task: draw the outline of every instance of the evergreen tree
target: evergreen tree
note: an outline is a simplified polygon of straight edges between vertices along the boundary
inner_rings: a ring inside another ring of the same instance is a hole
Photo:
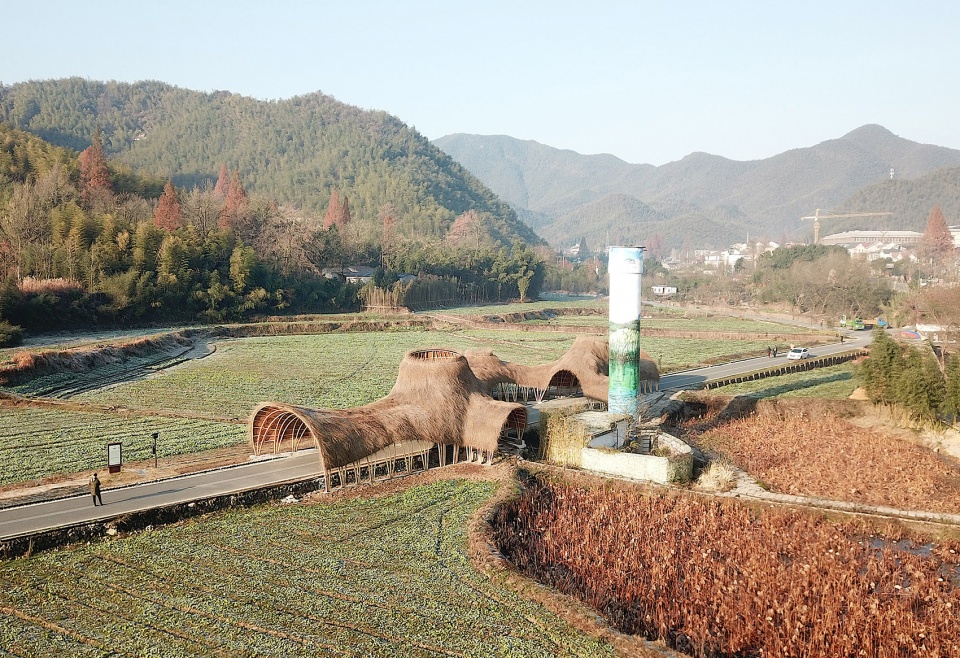
[[[859,365],[858,374],[869,398],[874,404],[893,405],[898,401],[896,383],[899,379],[903,368],[902,358],[903,354],[903,347],[881,329],[877,328],[873,332],[873,339],[869,356]]]
[[[960,354],[953,354],[947,360],[945,375],[945,380],[944,399],[941,409],[944,413],[952,418],[952,423],[956,428],[958,421],[958,416],[960,416]]]
[[[171,231],[178,229],[183,225],[181,208],[177,193],[172,181],[168,181],[160,198],[154,214],[154,222],[157,227]]]

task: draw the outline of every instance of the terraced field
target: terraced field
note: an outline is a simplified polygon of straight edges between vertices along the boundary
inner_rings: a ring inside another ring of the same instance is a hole
[[[216,353],[202,360],[184,364],[147,379],[80,394],[77,400],[149,409],[187,410],[212,413],[228,418],[244,419],[257,403],[270,400],[328,408],[343,408],[367,404],[387,394],[395,381],[398,365],[406,350],[440,346],[460,350],[487,347],[504,360],[531,365],[554,360],[567,351],[575,338],[574,334],[498,331],[398,332],[352,333],[241,339],[219,342]],[[665,372],[725,357],[761,354],[767,345],[762,341],[738,341],[650,338],[643,345]]]
[[[504,359],[535,363],[552,360],[565,352],[573,341],[573,336],[519,332],[506,338],[499,333],[489,337],[485,332],[440,332],[402,331],[251,338],[218,342],[216,353],[200,361],[186,363],[157,376],[104,390],[87,392],[78,396],[78,400],[145,408],[190,410],[243,419],[258,402],[273,400],[321,407],[342,408],[366,404],[388,393],[395,381],[399,363],[406,352],[419,347],[442,346],[462,350],[488,345]]]
[[[282,506],[265,506],[221,514],[117,540],[0,563],[0,645],[6,654],[25,657],[130,655],[175,658],[186,656],[613,656],[611,648],[571,628],[548,611],[500,587],[471,567],[465,548],[467,517],[490,497],[496,485],[488,482],[443,481],[406,490],[392,497]]]

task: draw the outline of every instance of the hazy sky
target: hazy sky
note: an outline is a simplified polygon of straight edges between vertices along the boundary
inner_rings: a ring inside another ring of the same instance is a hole
[[[685,2],[679,1],[445,0],[185,1],[159,2],[42,0],[5,3],[0,12],[4,25],[0,46],[0,83],[75,76],[98,80],[158,80],[197,91],[226,90],[263,99],[285,98],[320,90],[352,105],[391,112],[432,139],[456,132],[508,135],[586,154],[610,153],[630,162],[661,164],[700,150],[739,160],[757,159],[838,137],[866,123],[879,123],[904,138],[960,149],[960,2],[911,0],[749,1]]]

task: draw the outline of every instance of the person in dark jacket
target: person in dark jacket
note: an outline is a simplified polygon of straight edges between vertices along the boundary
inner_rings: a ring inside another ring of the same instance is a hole
[[[94,473],[89,483],[90,487],[90,491],[93,498],[94,506],[103,505],[101,494],[101,483],[96,472]]]

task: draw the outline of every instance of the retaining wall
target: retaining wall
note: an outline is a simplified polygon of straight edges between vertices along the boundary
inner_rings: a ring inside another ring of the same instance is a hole
[[[661,433],[657,440],[658,447],[671,454],[667,456],[647,455],[591,448],[584,448],[581,456],[583,469],[605,474],[641,480],[647,480],[663,484],[688,482],[692,479],[693,463],[692,449],[686,443],[666,433]]]

